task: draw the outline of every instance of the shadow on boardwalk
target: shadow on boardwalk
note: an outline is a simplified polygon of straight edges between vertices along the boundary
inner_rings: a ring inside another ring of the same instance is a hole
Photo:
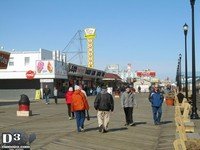
[[[125,127],[121,127],[119,128],[112,128],[107,131],[109,132],[113,132],[125,130],[129,129]],[[100,129],[97,127],[93,127],[95,128],[89,128],[85,129],[85,132],[94,131],[98,131]]]

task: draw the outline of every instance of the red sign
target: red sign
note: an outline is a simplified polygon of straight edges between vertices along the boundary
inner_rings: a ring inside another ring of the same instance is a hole
[[[29,79],[34,79],[35,73],[34,71],[30,70],[26,72],[26,78]]]
[[[0,69],[6,69],[7,67],[10,55],[10,53],[2,51],[0,51]]]
[[[156,75],[157,74],[153,71],[138,71],[137,74],[138,77],[150,77],[148,76],[152,77],[155,77]]]

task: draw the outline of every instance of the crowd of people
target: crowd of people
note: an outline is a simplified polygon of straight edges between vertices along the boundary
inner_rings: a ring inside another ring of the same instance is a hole
[[[65,98],[68,111],[67,112],[69,120],[75,119],[76,120],[77,130],[79,132],[84,132],[85,130],[84,126],[85,118],[90,119],[89,112],[88,96],[87,92],[83,89],[82,85],[77,85],[69,87],[65,94]],[[94,102],[94,108],[97,112],[97,122],[99,130],[97,131],[104,133],[108,132],[108,127],[110,119],[110,115],[114,110],[114,100],[112,94],[109,93],[106,86],[97,86],[96,91],[96,96]],[[135,97],[136,90],[132,87],[132,86],[128,85],[120,89],[120,96],[121,106],[123,110],[124,114],[125,126],[135,126],[135,123],[133,118],[133,114],[134,108],[138,107]],[[163,91],[157,86],[159,85],[155,85],[150,87],[149,97],[149,101],[152,108],[152,114],[153,121],[155,125],[159,125],[161,123],[162,111],[162,106],[164,99]],[[50,90],[47,85],[46,85],[44,89],[44,97],[46,104],[49,104],[49,96],[51,91]],[[56,105],[57,103],[57,90],[55,86],[53,92]],[[138,90],[140,94],[141,88],[139,86]],[[169,90],[171,89],[166,89]]]
[[[74,118],[75,117],[76,118],[77,130],[79,132],[83,132],[84,130],[84,124],[85,118],[89,116],[88,109],[89,111],[89,107],[87,99],[87,95],[85,91],[83,89],[81,85],[76,85],[74,86],[74,90],[73,92],[73,87],[70,87],[66,93],[66,103],[68,107],[68,115],[70,120]],[[97,94],[94,101],[94,108],[97,112],[97,121],[99,130],[98,131],[102,133],[104,133],[108,132],[108,127],[110,120],[110,115],[114,110],[114,101],[113,97],[108,91],[106,86],[98,86],[97,89]],[[126,121],[125,126],[133,126],[136,124],[133,120],[133,110],[137,105],[135,98],[135,90],[134,88],[130,86],[126,86],[124,91],[122,91],[121,96],[121,105],[123,109],[125,118]]]

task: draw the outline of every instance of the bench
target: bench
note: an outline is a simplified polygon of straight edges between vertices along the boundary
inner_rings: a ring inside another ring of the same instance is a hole
[[[175,117],[181,116],[181,117],[183,120],[183,122],[190,122],[190,118],[191,106],[189,103],[184,103],[184,109],[182,114],[181,110],[179,106],[175,106]]]
[[[189,128],[186,132],[186,128],[183,123],[181,118],[180,117],[176,117],[175,120],[177,124],[177,130],[179,134],[178,136],[180,136],[178,137],[184,141],[191,140],[195,140],[193,139],[198,140],[200,139],[200,135],[198,133],[194,133],[194,129],[190,129],[189,131]]]
[[[191,148],[192,147],[199,148],[199,145],[196,143],[200,143],[200,136],[198,133],[194,133],[194,126],[195,128],[194,122],[191,122],[190,119],[191,106],[185,98],[183,99],[182,103],[179,103],[178,100],[177,96],[175,96],[175,115],[176,131],[177,131],[176,138],[173,143],[174,147],[175,150],[186,150]]]
[[[200,148],[200,140],[192,140],[184,141],[181,139],[176,139],[175,141],[174,139],[173,145],[175,150],[192,150],[190,149],[195,150],[199,150]]]
[[[194,128],[195,126],[194,122],[189,121],[191,122],[184,122],[181,117],[182,116],[179,116],[175,118],[176,128],[177,126],[176,130],[178,133],[179,127],[180,126],[184,126],[184,129],[187,134],[189,132],[192,133],[194,132]]]
[[[173,142],[174,148],[176,150],[186,150],[186,146],[184,141],[181,139],[177,139]]]

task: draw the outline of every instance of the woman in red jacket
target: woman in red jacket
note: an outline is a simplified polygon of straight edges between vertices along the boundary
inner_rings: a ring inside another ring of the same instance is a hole
[[[73,88],[71,87],[69,87],[69,88],[65,95],[66,103],[68,107],[68,112],[69,120],[73,119],[74,117],[74,112],[71,112],[71,105],[73,92]]]

